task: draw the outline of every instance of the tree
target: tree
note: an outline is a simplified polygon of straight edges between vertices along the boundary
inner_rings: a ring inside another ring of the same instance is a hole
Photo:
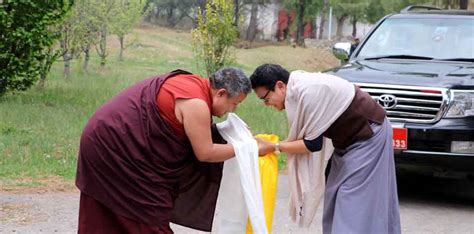
[[[89,57],[89,49],[91,45],[96,43],[99,23],[90,5],[95,3],[90,0],[76,0],[74,5],[62,24],[55,28],[61,35],[59,41],[59,47],[54,54],[59,54],[62,58],[64,63],[63,76],[66,79],[70,77],[70,64],[71,60],[78,58],[84,51],[85,55],[85,62],[83,68],[87,72],[87,65]]]
[[[70,77],[70,61],[79,55],[81,51],[81,45],[83,41],[82,29],[81,24],[82,18],[81,20],[77,6],[76,4],[70,12],[64,21],[57,29],[61,35],[59,41],[59,49],[57,52],[53,52],[53,54],[59,54],[63,59],[64,64],[63,75],[66,79]]]
[[[304,8],[305,10],[305,5],[306,1],[302,0],[298,0],[296,4],[297,20],[297,34],[296,41],[297,45],[302,46],[304,45],[304,39],[303,35],[304,27],[304,21],[305,13]]]
[[[206,16],[205,12],[206,10],[207,0],[198,0],[198,12],[199,10],[198,14],[200,13],[203,18],[201,19],[204,21],[206,21]],[[196,18],[195,25],[197,25],[197,16]]]
[[[368,0],[368,4],[365,10],[365,20],[370,23],[375,23],[384,16],[388,14],[398,12],[404,8],[410,5],[423,5],[428,3],[432,3],[434,5],[439,5],[435,3],[437,2],[446,0],[436,0],[432,1],[428,0]]]
[[[38,87],[39,89],[43,89],[48,74],[50,70],[53,63],[61,56],[60,51],[55,49],[52,46],[46,49],[45,50],[45,57],[40,63],[40,68],[39,72],[40,74],[40,78],[38,83]]]
[[[260,2],[260,0],[252,0],[251,5],[251,9],[249,23],[246,33],[245,38],[245,40],[250,41],[254,41],[257,33],[258,24],[257,21],[258,13],[258,9]]]
[[[350,21],[352,25],[352,37],[356,38],[357,34],[357,22],[360,21],[365,21],[365,11],[367,8],[369,3],[368,0],[359,0],[349,4],[350,14]]]
[[[316,13],[320,10],[321,7],[320,0],[285,0],[285,5],[287,9],[296,11],[296,20],[297,24],[296,27],[297,31],[296,36],[296,43],[300,46],[304,46],[304,23],[308,20],[306,19],[311,19],[315,17]]]
[[[322,39],[323,34],[324,30],[324,26],[326,21],[326,16],[329,5],[329,0],[323,0],[323,4],[321,12],[321,19],[319,29],[319,34],[318,39]]]
[[[331,5],[333,8],[333,12],[336,17],[337,21],[336,36],[341,38],[342,34],[342,30],[345,22],[348,17],[349,19],[350,13],[351,15],[350,5],[352,2],[352,0],[331,0]]]
[[[247,4],[251,5],[250,13],[250,17],[248,26],[244,36],[245,40],[250,41],[254,41],[257,35],[258,29],[258,17],[259,9],[260,9],[266,5],[264,4],[269,2],[269,0],[249,0],[245,1],[239,1],[243,4]],[[238,1],[234,1],[234,3],[238,3],[240,2]],[[238,17],[237,15],[236,18]]]
[[[48,72],[50,67],[46,62],[49,54],[49,49],[58,39],[60,36],[49,28],[61,22],[64,16],[70,9],[73,3],[73,0],[43,1],[9,0],[4,0],[0,7],[0,95],[17,90],[25,90],[30,87],[35,83],[42,73]]]
[[[237,29],[239,27],[241,10],[243,1],[241,0],[234,0],[234,25]]]
[[[145,5],[145,8],[150,9],[150,10],[147,14],[146,20],[153,23],[163,16],[166,20],[166,25],[163,26],[173,27],[184,18],[186,17],[190,18],[196,25],[197,17],[196,9],[200,8],[205,9],[206,0],[148,0]]]
[[[440,7],[446,9],[467,9],[468,1],[469,0],[433,0],[432,3],[432,4]]]
[[[109,32],[114,11],[114,7],[116,7],[116,2],[113,0],[98,0],[91,6],[92,14],[98,24],[97,25],[99,39],[98,40],[98,45],[96,46],[96,50],[100,58],[100,66],[103,67],[105,66],[108,55],[107,46],[107,37],[110,32]]]
[[[89,0],[76,0],[74,5],[65,17],[63,22],[59,25],[50,28],[53,32],[60,35],[57,45],[48,49],[48,53],[43,66],[45,68],[41,73],[40,81],[38,85],[40,89],[44,86],[47,76],[47,72],[53,63],[61,57],[64,64],[63,73],[63,77],[67,79],[70,77],[70,61],[79,57],[83,52],[85,55],[85,60],[83,66],[83,70],[87,72],[87,66],[89,58],[89,50],[91,46],[96,43],[97,37],[97,21],[95,19],[90,7],[94,3]]]
[[[386,10],[382,4],[381,0],[369,0],[369,3],[365,11],[365,20],[373,24],[375,23],[380,19],[387,14]]]
[[[96,3],[92,0],[76,0],[75,8],[77,9],[78,15],[80,19],[77,31],[78,31],[82,38],[82,43],[80,44],[80,48],[84,55],[84,59],[82,69],[86,74],[88,70],[88,66],[90,58],[90,51],[91,47],[93,47],[98,43],[99,31],[100,22],[95,15],[96,12],[92,9],[94,9],[92,5]]]
[[[386,14],[398,12],[404,8],[410,5],[423,5],[431,2],[429,1],[431,0],[383,0],[382,3],[383,6],[385,10]]]
[[[209,0],[206,6],[205,15],[198,14],[198,27],[192,30],[192,34],[194,55],[198,65],[203,63],[205,67],[208,76],[222,67],[229,64],[233,61],[233,54],[231,50],[232,45],[236,41],[238,33],[233,21],[233,4],[225,0]]]
[[[337,22],[336,36],[341,37],[344,23],[349,18],[352,26],[352,36],[355,37],[357,33],[356,23],[360,20],[365,20],[365,12],[368,7],[368,0],[331,0],[331,4],[334,10],[334,15],[336,16]]]
[[[131,32],[134,26],[141,20],[144,7],[144,2],[136,0],[127,1],[123,0],[116,4],[112,11],[111,30],[111,34],[117,35],[120,45],[119,60],[121,61],[123,60],[124,40],[125,35]]]

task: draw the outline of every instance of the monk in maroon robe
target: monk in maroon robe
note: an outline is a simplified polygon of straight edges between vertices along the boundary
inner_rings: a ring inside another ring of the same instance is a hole
[[[204,231],[211,231],[214,213],[222,172],[222,162],[234,156],[233,147],[223,141],[212,123],[212,116],[221,116],[235,109],[238,104],[243,101],[251,89],[250,81],[239,68],[226,68],[220,70],[207,79],[179,70],[160,76],[144,80],[126,89],[110,100],[97,110],[86,125],[81,138],[77,170],[76,185],[81,190],[78,233],[172,233],[169,222]]]

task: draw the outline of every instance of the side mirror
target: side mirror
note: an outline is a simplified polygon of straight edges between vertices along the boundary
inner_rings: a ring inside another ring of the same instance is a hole
[[[350,56],[350,52],[351,44],[350,42],[337,42],[332,48],[333,55],[338,59],[342,61],[346,61],[348,60]]]

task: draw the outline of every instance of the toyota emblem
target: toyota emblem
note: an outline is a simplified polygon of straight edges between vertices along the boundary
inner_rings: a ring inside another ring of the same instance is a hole
[[[394,108],[397,104],[397,100],[395,96],[390,94],[384,94],[380,96],[377,101],[384,109],[390,109]]]

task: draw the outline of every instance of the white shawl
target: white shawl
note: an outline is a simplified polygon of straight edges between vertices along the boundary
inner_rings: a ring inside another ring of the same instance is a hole
[[[311,140],[318,137],[327,130],[348,107],[354,98],[355,92],[354,85],[345,80],[335,76],[321,73],[310,73],[302,71],[293,71],[290,75],[286,90],[285,107],[287,114],[290,129],[287,141],[293,141],[303,139]],[[332,154],[334,148],[330,139],[324,138],[323,147],[321,151],[307,154],[287,154],[287,159],[288,175],[290,191],[290,215],[294,221],[299,223],[300,226],[308,227],[312,222],[323,194],[325,186],[324,173],[325,167]]]
[[[233,145],[235,152],[235,157],[224,162],[223,174],[216,205],[215,215],[213,223],[213,233],[245,233],[249,218],[252,225],[253,233],[260,233],[264,234],[268,233],[264,210],[258,158],[258,148],[257,143],[248,128],[247,124],[234,113],[229,113],[226,121],[217,124],[217,128],[224,139],[229,143]]]

